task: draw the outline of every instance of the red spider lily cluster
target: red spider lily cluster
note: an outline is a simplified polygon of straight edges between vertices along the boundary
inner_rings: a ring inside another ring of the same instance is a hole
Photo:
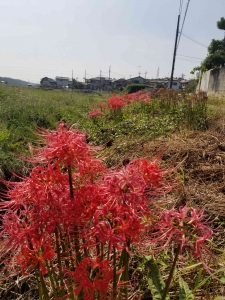
[[[174,184],[165,179],[169,171],[162,171],[156,160],[151,162],[143,158],[137,159],[120,169],[108,170],[100,159],[95,158],[96,149],[86,143],[86,136],[80,131],[69,127],[64,123],[60,123],[55,131],[41,130],[40,134],[43,138],[46,146],[36,149],[34,156],[29,159],[34,165],[29,177],[23,178],[18,182],[4,182],[8,187],[0,206],[4,212],[1,216],[1,255],[7,262],[9,267],[18,268],[25,273],[35,272],[39,288],[40,299],[74,299],[75,295],[80,299],[86,300],[99,299],[116,299],[120,293],[124,299],[128,298],[129,277],[128,276],[129,260],[133,250],[144,243],[153,244],[163,241],[167,244],[176,237],[176,241],[184,246],[192,241],[192,234],[196,242],[195,247],[191,246],[192,254],[201,259],[201,247],[212,233],[203,222],[203,212],[187,207],[161,212],[154,203],[156,197],[170,191]],[[156,239],[156,233],[162,236]]]
[[[128,104],[136,102],[149,103],[151,98],[151,93],[145,90],[141,90],[135,93],[122,95],[122,96],[117,95],[113,95],[107,102],[107,106],[105,106],[101,103],[99,104],[99,108],[95,108],[91,111],[89,113],[89,117],[94,118],[98,116],[102,115],[103,110],[107,108],[108,107],[111,111],[115,111],[120,109],[123,107],[128,105]]]
[[[161,222],[157,223],[158,227],[157,233],[159,236],[157,240],[159,241],[163,241],[163,248],[167,247],[167,246],[172,240],[180,246],[180,250],[182,253],[183,248],[190,248],[191,252],[194,257],[200,259],[204,263],[202,255],[202,248],[207,240],[211,237],[213,232],[211,228],[208,227],[205,218],[204,211],[197,208],[190,207],[187,203],[185,207],[181,207],[177,210],[173,209],[169,210],[165,210],[161,215]]]

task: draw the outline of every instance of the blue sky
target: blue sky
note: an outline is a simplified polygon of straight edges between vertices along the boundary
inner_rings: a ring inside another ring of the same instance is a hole
[[[49,0],[0,0],[0,76],[4,76],[39,82],[41,77],[72,76],[72,68],[74,77],[82,81],[86,70],[87,78],[98,76],[102,70],[101,76],[108,76],[109,65],[111,67],[111,78],[138,76],[139,69],[142,77],[147,71],[147,78],[155,78],[159,66],[159,77],[170,76],[177,19],[180,4],[180,0]],[[212,39],[222,39],[224,33],[216,28],[216,22],[224,16],[225,6],[224,0],[191,0],[184,26],[183,33],[208,46]],[[207,48],[201,46],[182,36],[179,45],[178,54],[175,69],[175,76],[179,76],[183,73],[187,78],[191,78],[190,71],[207,55]],[[182,21],[188,0],[183,0]],[[188,58],[184,56],[196,57],[200,59]]]

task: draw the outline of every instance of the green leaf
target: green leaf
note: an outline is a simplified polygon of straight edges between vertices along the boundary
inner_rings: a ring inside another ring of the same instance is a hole
[[[193,294],[189,288],[186,282],[184,281],[182,277],[179,277],[179,284],[180,288],[179,293],[179,300],[193,300],[195,299]]]
[[[159,269],[157,265],[152,257],[147,261],[146,256],[145,258],[145,263],[148,267],[149,268],[148,277],[148,283],[150,291],[152,295],[152,299],[155,300],[161,300],[164,288],[165,288],[165,284],[161,276]],[[166,298],[166,300],[169,300],[169,294]]]
[[[220,282],[223,284],[225,284],[225,276],[221,276],[220,278]],[[225,299],[225,298],[224,297],[224,299]]]

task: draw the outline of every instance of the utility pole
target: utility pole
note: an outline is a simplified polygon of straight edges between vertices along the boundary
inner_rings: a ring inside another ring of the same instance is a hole
[[[72,72],[72,82],[71,87],[72,91],[74,87],[73,84],[74,86],[73,79],[73,69]]]
[[[101,87],[101,75],[102,71],[100,69],[100,89]]]
[[[145,72],[145,78],[146,80],[146,76],[147,72]]]
[[[173,78],[174,72],[175,62],[176,56],[177,46],[177,42],[179,31],[180,13],[178,16],[177,26],[176,33],[175,41],[174,50],[173,59],[172,68],[170,82],[170,89],[172,88]]]
[[[109,80],[110,82],[110,78],[111,66],[109,66]]]
[[[157,73],[157,77],[155,78],[159,78],[159,68],[158,66]]]
[[[84,78],[86,84],[86,69],[85,71],[85,77]]]

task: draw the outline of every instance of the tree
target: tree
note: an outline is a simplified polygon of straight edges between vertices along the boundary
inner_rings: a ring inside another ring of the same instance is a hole
[[[84,84],[83,83],[78,81],[74,79],[73,79],[72,83],[72,87],[71,85],[72,89],[84,89]]]
[[[225,65],[225,39],[221,40],[217,40],[213,39],[208,48],[208,53],[207,57],[203,60],[200,66],[194,68],[191,72],[193,74],[197,71],[204,72],[211,69],[223,66]],[[217,23],[217,25],[218,29],[225,30],[225,18],[222,17]]]
[[[217,25],[218,29],[225,30],[225,18],[222,17],[220,20],[220,21],[217,22]]]

